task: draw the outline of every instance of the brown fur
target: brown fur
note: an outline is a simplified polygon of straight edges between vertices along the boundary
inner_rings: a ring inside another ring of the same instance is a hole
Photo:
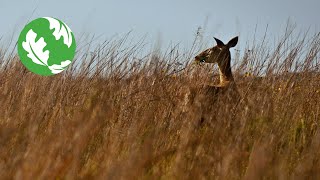
[[[205,119],[209,119],[214,117],[213,114],[215,114],[215,104],[233,102],[234,107],[230,107],[231,111],[237,107],[237,105],[240,101],[241,97],[239,93],[232,73],[231,66],[231,57],[229,49],[237,44],[238,38],[237,36],[229,41],[226,45],[220,40],[215,38],[217,45],[211,48],[205,50],[195,57],[195,63],[217,63],[219,68],[220,82],[218,85],[208,85],[206,84],[200,87],[190,87],[185,100],[185,105],[189,105],[193,104],[193,107],[197,107],[202,109],[203,113],[200,122],[203,123]],[[192,111],[192,109],[187,109],[188,112]],[[217,103],[211,103],[215,101]],[[192,107],[190,106],[184,106],[187,107]]]
[[[225,87],[229,86],[230,82],[234,82],[234,80],[231,68],[231,57],[229,49],[237,44],[238,40],[238,37],[231,39],[226,45],[221,41],[219,39],[215,38],[217,45],[202,52],[198,55],[195,58],[195,62],[202,63],[217,63],[219,68],[220,79],[220,83],[215,87]]]

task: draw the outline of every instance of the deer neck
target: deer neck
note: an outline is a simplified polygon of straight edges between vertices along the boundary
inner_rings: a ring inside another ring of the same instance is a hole
[[[228,85],[229,83],[234,81],[234,80],[232,72],[230,63],[230,59],[226,59],[226,60],[219,63],[218,62],[219,70],[220,80],[220,84],[218,85]]]

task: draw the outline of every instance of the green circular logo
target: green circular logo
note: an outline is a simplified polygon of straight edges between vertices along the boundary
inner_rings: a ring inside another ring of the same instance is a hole
[[[32,72],[40,75],[47,76],[57,74],[63,71],[71,63],[73,59],[75,54],[76,44],[74,36],[70,28],[66,24],[59,20],[54,18],[48,17],[42,17],[34,20],[27,24],[21,32],[18,41],[18,52],[21,61],[26,68]]]

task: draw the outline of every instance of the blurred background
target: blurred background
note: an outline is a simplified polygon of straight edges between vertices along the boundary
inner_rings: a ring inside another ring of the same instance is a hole
[[[171,44],[179,44],[185,48],[190,48],[197,33],[200,32],[202,37],[203,43],[210,45],[214,43],[212,36],[216,36],[225,42],[236,35],[240,35],[239,43],[241,48],[252,41],[262,39],[266,31],[269,38],[276,38],[284,32],[288,22],[301,32],[309,31],[312,34],[320,29],[319,13],[320,1],[316,0],[307,0],[303,1],[297,0],[270,0],[266,1],[256,0],[247,0],[243,1],[233,0],[226,1],[208,0],[163,0],[159,1],[147,0],[89,0],[32,0],[28,1],[18,0],[5,1],[1,0],[0,13],[0,21],[2,25],[0,29],[0,34],[1,40],[6,42],[11,40],[15,42],[20,31],[27,22],[36,18],[46,16],[56,17],[67,23],[74,33],[77,39],[83,35],[95,35],[99,39],[104,40],[116,36],[121,36],[131,30],[134,41],[145,37],[147,42],[154,43],[164,48]]]

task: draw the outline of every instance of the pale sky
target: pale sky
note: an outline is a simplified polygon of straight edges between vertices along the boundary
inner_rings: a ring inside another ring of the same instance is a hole
[[[160,38],[164,48],[169,42],[176,43],[180,43],[187,48],[192,44],[196,31],[199,26],[205,28],[204,37],[214,44],[213,36],[220,38],[224,42],[239,34],[239,44],[243,46],[252,39],[257,25],[257,39],[261,38],[268,24],[268,36],[273,37],[280,36],[284,30],[288,18],[297,25],[298,30],[304,31],[310,28],[312,32],[320,32],[319,10],[320,6],[320,0],[229,0],[225,1],[209,0],[29,0],[0,0],[0,18],[1,26],[0,30],[1,44],[10,36],[16,41],[19,33],[27,22],[33,19],[40,17],[48,16],[57,18],[65,22],[72,30],[77,38],[82,33],[101,35],[104,40],[117,34],[124,34],[133,29],[132,36],[139,38],[147,33],[147,41],[154,42]]]

